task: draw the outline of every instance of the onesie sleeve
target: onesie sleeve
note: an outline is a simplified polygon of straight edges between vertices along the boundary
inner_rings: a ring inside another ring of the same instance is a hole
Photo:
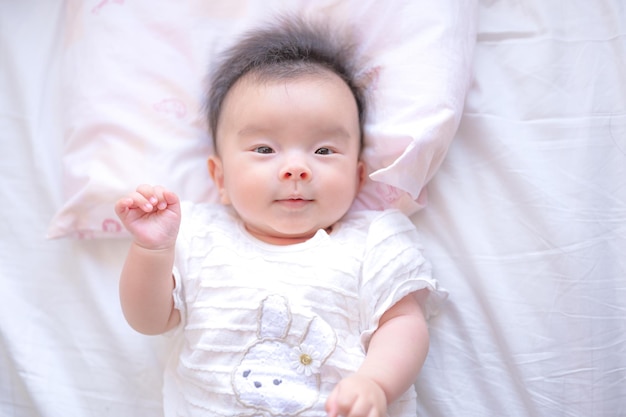
[[[185,290],[183,282],[183,277],[187,275],[187,261],[189,258],[190,247],[189,246],[189,231],[192,215],[193,217],[193,205],[188,202],[181,202],[181,223],[176,243],[174,267],[172,273],[174,278],[175,284],[172,294],[175,308],[180,311],[181,325],[184,326],[186,322],[185,294]]]
[[[422,289],[428,289],[430,293],[426,301],[425,312],[427,319],[436,313],[440,304],[447,296],[447,292],[439,286],[437,282],[431,275],[431,266],[422,253],[422,246],[415,225],[403,214],[396,210],[387,210],[375,217],[370,226],[367,234],[363,265],[361,275],[360,302],[361,340],[364,346],[368,346],[370,338],[378,326],[381,316],[398,301],[409,294]]]

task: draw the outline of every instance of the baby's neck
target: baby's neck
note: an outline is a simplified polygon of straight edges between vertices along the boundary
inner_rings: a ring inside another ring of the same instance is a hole
[[[298,244],[303,243],[309,240],[317,234],[317,230],[315,233],[299,236],[289,236],[273,235],[263,234],[257,233],[246,226],[245,226],[247,231],[254,237],[259,240],[265,243],[278,246],[285,246]],[[333,229],[332,225],[324,229],[325,232],[330,235]]]

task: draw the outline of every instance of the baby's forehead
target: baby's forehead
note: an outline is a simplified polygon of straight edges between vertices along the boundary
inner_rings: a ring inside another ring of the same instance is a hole
[[[293,68],[280,68],[274,69],[267,67],[252,70],[244,74],[235,81],[229,90],[229,92],[239,85],[252,86],[272,85],[277,84],[287,85],[310,81],[315,81],[340,80],[347,85],[340,75],[328,68],[316,65],[312,66]]]
[[[349,86],[340,76],[329,70],[324,71],[291,73],[286,75],[248,73],[239,78],[226,93],[219,111],[219,120],[221,120],[227,108],[232,108],[233,103],[237,103],[237,107],[248,104],[248,100],[271,96],[286,93],[284,97],[306,101],[311,96],[311,92],[320,90],[336,92],[332,95],[342,94],[344,98],[349,96],[356,99],[350,90]]]

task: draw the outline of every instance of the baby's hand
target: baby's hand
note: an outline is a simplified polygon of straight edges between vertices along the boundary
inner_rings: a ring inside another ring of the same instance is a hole
[[[134,192],[118,200],[115,206],[116,213],[126,228],[134,237],[136,244],[148,249],[163,249],[171,247],[175,244],[181,217],[179,200],[176,194],[160,186],[140,185]]]
[[[386,416],[387,406],[386,396],[382,388],[370,378],[354,374],[340,381],[331,393],[326,402],[326,410],[329,417],[382,417]]]

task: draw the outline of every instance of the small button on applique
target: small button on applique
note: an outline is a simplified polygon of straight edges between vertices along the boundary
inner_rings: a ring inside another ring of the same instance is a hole
[[[302,353],[300,356],[300,363],[305,366],[310,366],[313,361],[312,357],[309,355],[305,353]]]

